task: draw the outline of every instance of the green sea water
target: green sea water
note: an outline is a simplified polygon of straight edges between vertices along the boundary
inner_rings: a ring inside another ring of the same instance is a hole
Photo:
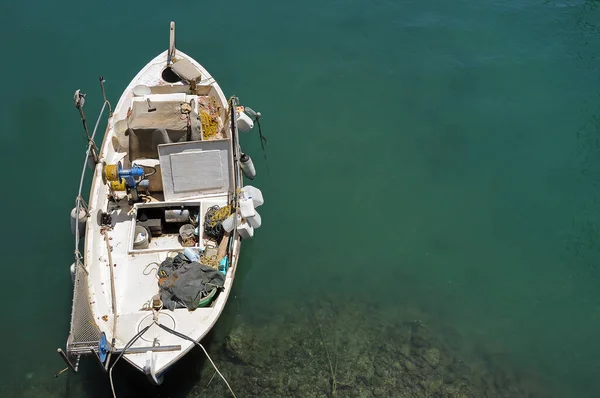
[[[27,0],[0,4],[0,70],[3,80],[0,113],[2,187],[3,306],[1,328],[0,397],[110,397],[107,379],[90,358],[79,375],[52,376],[64,366],[55,349],[65,345],[70,319],[72,288],[69,271],[74,251],[68,217],[75,200],[86,144],[71,96],[77,87],[87,93],[86,111],[91,121],[102,104],[97,76],[105,76],[107,94],[113,105],[139,68],[168,46],[168,21],[177,22],[177,47],[202,63],[219,82],[227,96],[237,95],[242,103],[262,112],[261,124],[269,142],[267,167],[256,131],[241,137],[243,149],[253,156],[259,175],[252,184],[261,188],[266,200],[260,210],[264,224],[244,247],[234,288],[225,313],[204,345],[225,370],[228,365],[220,354],[231,331],[279,325],[271,346],[254,346],[253,350],[270,350],[293,330],[275,321],[281,313],[304,313],[310,301],[325,297],[339,308],[365,308],[364,324],[391,325],[399,319],[417,319],[466,358],[519,374],[520,380],[553,397],[600,397],[598,374],[600,322],[600,30],[600,8],[592,1],[524,0],[439,2],[372,0],[281,2],[91,2]],[[213,396],[199,387],[208,384],[203,374],[210,365],[199,350],[191,353],[167,374],[166,385],[157,389],[125,365],[117,368],[117,396]],[[235,390],[253,381],[238,377],[228,379]]]

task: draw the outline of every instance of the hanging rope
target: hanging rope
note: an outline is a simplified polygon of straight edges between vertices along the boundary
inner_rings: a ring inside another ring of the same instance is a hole
[[[202,344],[185,335],[175,331],[161,324],[157,323],[158,326],[164,330],[176,336],[189,341],[198,346],[202,349],[205,354],[216,371],[225,383],[234,398],[237,398],[231,387],[226,379],[218,369],[217,367]]]
[[[268,145],[268,141],[264,135],[263,136],[261,126],[260,124],[258,116],[255,120],[258,126],[259,130],[259,134],[261,145],[262,150],[267,168],[267,169],[270,175],[270,169],[269,165],[265,148],[265,145],[269,146]]]
[[[254,111],[251,107],[245,107],[244,109],[246,113],[250,116],[254,118],[254,122],[257,124],[259,132],[259,136],[262,150],[265,161],[269,173],[270,175],[270,170],[266,153],[265,145],[268,146],[268,141],[262,133],[262,131],[259,119],[263,115],[259,112]]]
[[[109,380],[113,397],[116,398],[116,394],[112,376],[112,372],[117,363],[130,347],[154,324],[155,324],[164,330],[176,336],[189,341],[201,348],[207,357],[213,367],[225,383],[234,398],[237,398],[230,385],[226,379],[219,370],[214,362],[206,350],[203,345],[188,336],[185,335],[158,323],[158,315],[162,308],[162,301],[158,310],[153,308],[153,323],[147,326],[134,336],[124,347],[113,364],[111,366],[109,370]]]
[[[112,372],[116,364],[128,349],[153,325],[151,324],[150,324],[133,337],[125,346],[115,361],[111,366],[109,372],[109,379],[112,392],[113,396],[113,398],[116,398],[112,376]]]

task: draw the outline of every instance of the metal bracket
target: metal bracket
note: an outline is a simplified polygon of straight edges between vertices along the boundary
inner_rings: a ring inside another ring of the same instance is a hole
[[[58,348],[57,351],[58,353],[62,358],[71,370],[72,369],[76,374],[78,370],[78,367],[74,365],[73,364],[65,353],[61,348]]]
[[[98,362],[98,363],[102,369],[106,372],[107,371],[107,367],[105,367],[105,365],[102,361],[100,357],[98,352],[94,349],[89,350],[93,353],[96,358]],[[108,363],[108,361],[105,362]]]

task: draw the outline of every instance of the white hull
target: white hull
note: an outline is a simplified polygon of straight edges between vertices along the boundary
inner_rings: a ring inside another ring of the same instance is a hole
[[[224,286],[210,306],[189,311],[186,307],[173,310],[161,309],[159,313],[148,309],[148,303],[159,291],[156,269],[167,256],[184,249],[175,238],[164,237],[151,241],[150,245],[142,250],[133,248],[134,228],[140,204],[132,205],[125,200],[110,201],[109,197],[114,193],[103,178],[104,164],[131,164],[139,159],[130,159],[128,137],[123,135],[121,121],[128,119],[134,102],[149,99],[148,106],[174,102],[191,102],[188,83],[167,83],[160,76],[167,64],[168,50],[153,59],[141,70],[124,91],[110,118],[99,155],[100,162],[96,165],[89,197],[89,218],[86,225],[83,266],[87,272],[86,282],[93,319],[100,332],[105,334],[109,343],[114,340],[113,350],[120,350],[145,326],[152,325],[148,331],[133,344],[132,348],[142,348],[140,353],[125,353],[123,358],[158,382],[166,370],[193,347],[194,343],[182,339],[158,327],[153,320],[197,341],[202,340],[215,324],[223,310],[229,296],[236,271],[241,242],[238,235],[234,235]],[[184,53],[176,51],[177,61],[185,59],[195,66],[202,76],[193,93],[213,97],[220,107],[223,126],[220,137],[223,150],[229,157],[229,167],[224,166],[225,179],[233,187],[233,180],[242,185],[241,171],[235,158],[237,142],[227,132],[228,102],[220,87],[203,67]],[[188,204],[199,208],[201,221],[207,208],[214,205],[222,206],[231,202],[235,189],[189,192],[176,200],[170,200],[161,192],[150,195],[145,202],[169,204]],[[157,344],[161,346],[182,346],[179,350],[160,352],[143,350]],[[134,95],[134,88],[141,85],[149,87],[152,93],[142,96]],[[101,213],[110,214],[112,222],[108,228],[100,222]],[[105,234],[109,237],[107,246]]]

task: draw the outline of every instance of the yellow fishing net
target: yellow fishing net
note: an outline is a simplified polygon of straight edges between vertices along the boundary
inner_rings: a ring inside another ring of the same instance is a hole
[[[219,124],[217,118],[209,114],[209,112],[203,109],[204,110],[200,110],[200,114],[202,126],[203,134],[203,139],[210,139],[216,136],[219,130]]]
[[[222,127],[222,122],[220,116],[219,116],[221,109],[216,98],[211,96],[204,96],[199,98],[199,111],[203,132],[203,139],[207,140],[210,139],[214,139],[218,134]]]

